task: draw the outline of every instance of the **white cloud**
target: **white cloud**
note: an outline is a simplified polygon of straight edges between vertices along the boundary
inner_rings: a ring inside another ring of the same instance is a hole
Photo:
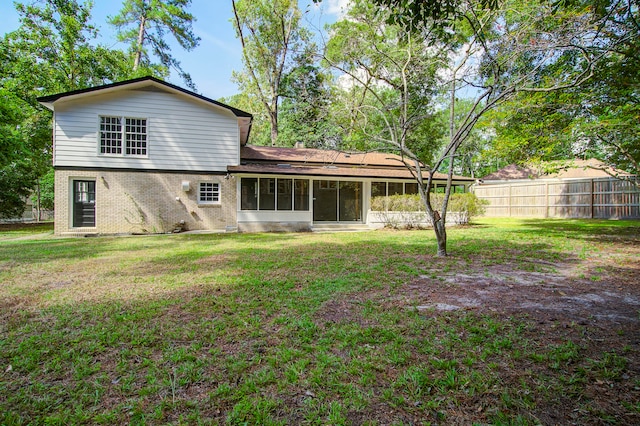
[[[240,57],[242,52],[240,41],[233,36],[228,36],[224,39],[212,34],[209,32],[196,25],[194,29],[195,34],[200,37],[202,42],[201,45],[205,45],[208,44],[218,50],[223,51],[234,56]],[[232,33],[224,33],[228,35]]]
[[[350,4],[350,0],[328,0],[327,2],[328,6],[326,11],[329,14],[337,15],[338,19],[341,19],[346,13]]]

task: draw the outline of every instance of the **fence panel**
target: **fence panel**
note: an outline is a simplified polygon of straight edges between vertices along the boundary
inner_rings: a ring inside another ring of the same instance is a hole
[[[480,198],[486,200],[490,203],[486,208],[486,216],[582,218],[640,218],[640,191],[633,183],[612,178],[601,178],[597,179],[553,180],[542,180],[527,182],[475,185],[474,192]]]

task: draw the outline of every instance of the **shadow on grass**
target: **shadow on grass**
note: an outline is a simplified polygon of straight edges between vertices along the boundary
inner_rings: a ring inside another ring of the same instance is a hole
[[[423,371],[415,393],[438,392],[436,384],[448,378],[428,363],[453,352],[474,357],[478,346],[489,347],[487,339],[461,344],[473,326],[480,331],[496,329],[495,345],[502,345],[504,330],[516,337],[504,344],[505,366],[513,363],[518,351],[538,348],[527,341],[520,344],[517,326],[461,313],[461,325],[453,330],[448,320],[426,319],[398,307],[390,310],[376,303],[382,297],[394,297],[393,288],[429,271],[483,270],[484,265],[504,263],[512,268],[528,270],[544,261],[582,262],[564,242],[566,233],[577,239],[610,233],[588,232],[570,224],[530,221],[524,226],[503,230],[487,227],[451,229],[450,238],[451,258],[436,258],[433,231],[384,231],[336,234],[211,234],[31,241],[0,246],[1,256],[16,255],[16,273],[31,266],[33,261],[52,264],[60,277],[42,276],[43,283],[67,277],[86,268],[90,256],[100,266],[83,286],[102,286],[111,293],[80,294],[72,287],[55,289],[56,303],[19,318],[2,317],[3,338],[0,365],[13,367],[5,376],[0,412],[13,413],[26,423],[83,423],[90,419],[98,423],[133,423],[140,417],[154,423],[172,422],[185,412],[202,415],[201,421],[214,419],[222,423],[242,414],[245,423],[261,423],[251,401],[270,395],[286,410],[266,409],[269,416],[281,417],[282,423],[300,423],[297,413],[330,423],[338,400],[345,408],[338,414],[359,413],[364,417],[386,413],[379,423],[410,422],[434,412],[416,405],[439,399],[408,395],[401,378]],[[463,401],[469,384],[481,383],[477,395],[490,394],[481,405],[498,406],[490,390],[503,381],[478,359],[465,377],[454,378],[439,395],[444,402],[453,395]],[[476,399],[469,419],[490,424],[477,409]],[[536,392],[533,380],[513,395]],[[318,319],[317,312],[331,302],[330,315]],[[113,291],[113,285],[136,288],[135,293]],[[565,384],[549,390],[552,397],[564,394]],[[518,411],[504,403],[507,414]],[[343,321],[327,321],[327,317],[347,318]],[[559,375],[555,370],[543,370],[549,376]],[[241,402],[247,404],[247,414],[241,413]],[[11,274],[13,265],[8,265],[2,273]],[[531,365],[530,357],[524,357],[524,365]],[[545,395],[540,391],[542,408]]]
[[[623,239],[636,240],[640,239],[640,221],[623,220],[619,221],[615,220],[581,220],[539,219],[524,219],[520,221],[522,227],[517,232],[524,234],[533,234],[539,236],[546,236],[551,237],[562,236],[577,239],[584,239],[606,241]]]
[[[195,242],[201,241],[214,244],[221,241],[237,239],[248,242],[275,241],[288,240],[294,238],[295,234],[161,234],[159,235],[131,236],[104,236],[77,238],[56,238],[51,236],[43,239],[29,239],[21,240],[17,239],[0,241],[0,260],[19,262],[39,263],[58,259],[77,259],[94,258],[117,253],[125,249],[130,252],[146,250],[152,247],[161,247],[164,242],[169,242],[173,239],[184,239]]]

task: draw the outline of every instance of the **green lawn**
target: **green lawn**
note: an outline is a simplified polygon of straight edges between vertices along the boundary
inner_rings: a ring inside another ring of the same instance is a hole
[[[526,313],[512,315],[478,308],[448,312],[415,309],[417,302],[404,287],[420,276],[482,268],[508,261],[521,271],[533,271],[541,258],[576,264],[586,270],[594,259],[604,259],[619,270],[637,271],[640,222],[619,221],[484,220],[474,225],[448,231],[450,258],[435,258],[436,246],[432,231],[384,231],[314,234],[195,234],[67,239],[53,237],[47,227],[21,232],[0,230],[0,424],[439,424],[640,423],[640,339],[627,330],[638,329],[638,322],[621,327],[557,320],[543,325]]]

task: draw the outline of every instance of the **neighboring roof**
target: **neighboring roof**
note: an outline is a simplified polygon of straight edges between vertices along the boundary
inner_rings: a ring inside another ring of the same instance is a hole
[[[586,160],[572,160],[567,166],[562,168],[556,173],[545,175],[545,177],[552,178],[589,178],[610,177],[612,174],[622,176],[631,176],[630,173],[616,169],[597,159],[590,159]]]
[[[378,152],[345,152],[333,150],[323,150],[303,148],[289,148],[246,146],[241,148],[241,165],[228,167],[228,172],[239,173],[324,176],[343,177],[412,179],[413,177],[398,155]],[[473,181],[472,177],[454,176],[454,180],[461,181]],[[448,178],[445,174],[437,173],[433,177],[440,180]]]
[[[611,174],[621,176],[632,176],[629,173],[615,169],[596,159],[591,159],[587,160],[573,160],[563,165],[559,163],[560,167],[553,173],[549,173],[529,167],[523,167],[512,164],[498,171],[488,175],[481,179],[484,181],[507,180],[542,179],[569,179],[610,177]],[[547,163],[545,167],[553,169],[553,163]]]
[[[60,93],[37,98],[37,101],[50,109],[53,109],[53,104],[57,101],[64,98],[72,98],[84,96],[100,91],[112,91],[129,86],[136,88],[151,85],[162,86],[171,90],[180,92],[184,94],[212,104],[229,110],[234,113],[237,117],[243,117],[252,118],[252,114],[198,94],[183,88],[150,76],[142,77],[89,88]]]
[[[511,164],[501,169],[482,178],[483,181],[490,180],[507,180],[528,179],[532,179],[537,177],[537,173],[535,170]]]

